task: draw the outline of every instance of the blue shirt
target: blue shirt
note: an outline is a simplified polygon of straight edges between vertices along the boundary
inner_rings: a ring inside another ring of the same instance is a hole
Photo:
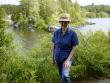
[[[68,57],[72,49],[72,47],[78,45],[79,43],[77,35],[75,32],[75,30],[74,32],[71,28],[67,28],[67,30],[65,34],[63,35],[62,36],[62,32],[61,28],[57,30],[54,32],[54,34],[52,38],[52,42],[53,42],[55,46],[54,53],[54,57],[55,61],[60,61],[61,62],[65,61]]]

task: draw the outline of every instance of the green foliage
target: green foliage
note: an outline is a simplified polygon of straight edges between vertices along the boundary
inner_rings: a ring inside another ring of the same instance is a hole
[[[4,55],[2,56],[0,56],[0,66],[2,66],[2,69],[0,71],[1,72],[0,77],[1,75],[0,81],[1,83],[5,82],[6,83],[58,83],[60,78],[57,71],[56,66],[52,65],[51,62],[51,51],[50,51],[52,43],[51,42],[51,38],[52,34],[50,33],[45,33],[45,34],[40,36],[40,41],[38,45],[36,45],[36,47],[29,51],[24,54],[21,54],[21,56],[14,51],[15,50],[11,51],[14,47],[10,47],[11,44],[13,46],[11,39],[12,41],[13,40],[11,35],[10,34],[11,38],[9,36],[5,36],[11,42],[8,42],[8,45],[6,41],[2,47],[4,46],[4,48],[1,48],[0,51],[1,54],[0,55]],[[71,74],[71,79],[91,77],[95,77],[99,76],[104,77],[110,77],[110,55],[109,57],[110,52],[109,47],[110,49],[110,44],[109,39],[110,41],[109,34],[107,37],[104,33],[100,32],[95,32],[97,33],[91,33],[90,35],[86,36],[83,37],[79,32],[78,34],[78,38],[79,36],[80,43],[77,49],[76,50],[75,62],[71,69],[70,76]],[[1,40],[5,41],[3,39]],[[6,46],[5,45],[6,44],[8,46]],[[10,50],[8,49],[9,47],[10,49]],[[5,40],[6,38],[4,38]]]
[[[57,24],[58,22],[59,14],[64,13],[64,12],[69,13],[71,18],[72,18],[72,22],[70,23],[77,25],[83,24],[85,23],[84,18],[84,13],[82,14],[83,11],[81,11],[80,6],[76,1],[76,3],[72,3],[71,0],[36,0],[38,1],[34,0],[20,0],[20,5],[16,6],[14,5],[2,5],[2,7],[6,10],[8,14],[12,14],[12,19],[14,22],[18,22],[19,26],[20,27],[24,27],[22,28],[26,27],[27,28],[31,26],[32,27],[40,29],[40,28],[43,29],[47,29],[47,27],[43,27],[44,26],[46,25],[53,24]],[[43,24],[38,25],[40,24],[38,23],[41,23],[42,20],[42,23],[45,23]],[[41,26],[40,25],[44,25],[41,28]],[[37,27],[39,26],[40,26],[40,27]]]
[[[20,4],[21,3],[22,4],[18,6],[18,10],[17,8],[12,15],[12,20],[19,23],[20,27],[24,27],[22,28],[26,27],[30,27],[30,25],[33,25],[31,27],[37,27],[35,26],[38,21],[39,17],[39,5],[38,1],[34,0],[21,0]]]
[[[7,10],[7,14],[13,13],[12,16],[12,20],[20,23],[21,27],[29,27],[27,26],[32,25],[35,27],[39,29],[46,29],[48,23],[52,23],[56,22],[58,18],[58,14],[62,13],[60,12],[65,12],[70,13],[70,15],[72,19],[72,25],[74,22],[74,25],[79,25],[84,23],[84,19],[83,18],[85,17],[84,12],[88,11],[87,16],[92,18],[99,17],[107,17],[110,12],[109,10],[110,8],[107,6],[96,6],[93,5],[82,10],[81,11],[80,6],[77,2],[72,4],[71,0],[60,0],[55,2],[52,0],[37,0],[39,1],[33,0],[21,0],[21,5],[14,7],[16,6],[9,6],[11,5],[6,6],[2,6],[3,8],[0,7],[0,58],[0,83],[51,83],[58,83],[60,78],[56,69],[56,66],[51,65],[51,53],[50,49],[52,44],[51,42],[51,38],[52,34],[45,34],[40,36],[40,39],[41,38],[39,43],[36,47],[24,54],[18,54],[16,44],[14,40],[14,36],[15,36],[13,32],[5,21],[6,13]],[[80,43],[77,49],[76,50],[75,63],[72,67],[71,70],[71,74],[70,74],[72,79],[81,78],[102,76],[100,77],[110,77],[110,33],[109,31],[108,36],[101,32],[97,32],[87,36],[82,36],[82,35],[78,33],[78,38],[79,36]],[[11,8],[13,8],[12,11],[11,10],[10,12]],[[59,4],[56,3],[60,2],[59,3]],[[9,30],[7,28],[8,26]],[[55,7],[52,6],[54,5]]]
[[[36,17],[36,20],[39,16],[39,5],[37,0],[21,0],[21,3],[22,7],[26,13],[26,15],[27,17],[34,16],[35,19]]]
[[[0,83],[37,83],[35,77],[34,78],[35,74],[35,65],[34,68],[32,62],[31,64],[32,59],[24,57],[22,54],[21,57],[19,53],[18,55],[18,53],[15,41],[14,40],[14,34],[12,30],[10,30],[12,29],[8,27],[9,29],[6,29],[5,26],[6,26],[5,24],[2,30],[0,30]]]
[[[69,0],[60,0],[58,1],[60,8],[63,10],[61,11],[70,12],[71,5],[71,1]]]
[[[87,14],[86,17],[93,18],[99,17],[97,18],[104,17],[102,18],[106,17],[109,17],[110,15],[110,6],[106,5],[97,5],[91,4],[93,5],[90,5],[82,7],[81,8],[86,10]],[[88,12],[89,12],[89,13],[88,14]],[[91,13],[92,13],[92,14],[91,15]]]
[[[85,77],[85,74],[86,66],[82,64],[81,65],[79,64],[76,66],[72,66],[70,75],[71,77],[71,79],[80,78],[81,78],[81,76]]]
[[[71,5],[70,12],[71,18],[71,22],[74,26],[83,25],[85,23],[84,18],[85,17],[83,11],[81,11],[80,6],[76,1],[75,3]],[[82,13],[83,13],[83,14],[82,15]]]
[[[6,29],[8,25],[8,29],[9,28],[8,24],[4,21],[6,20],[2,20],[5,18],[1,17],[0,18],[0,81],[1,83],[4,79],[5,80],[6,75],[3,73],[5,68],[6,63],[7,63],[10,58],[10,57],[14,52],[16,55],[15,50],[16,52],[16,47],[14,43],[14,35],[11,30],[9,31],[6,30]]]
[[[26,15],[24,15],[21,13],[20,12],[18,18],[16,18],[17,22],[19,22],[21,27],[24,27],[22,28],[27,27],[28,23],[28,17],[27,19]]]
[[[108,33],[108,41],[110,44],[110,30]]]
[[[18,10],[18,6],[14,5],[6,4],[8,5],[1,5],[1,7],[5,9],[5,10],[8,15],[14,13],[12,12],[16,11],[17,8]]]
[[[1,50],[0,48],[0,52],[1,54],[2,50],[4,50],[2,54],[2,58],[0,53],[0,65],[1,66],[0,71],[0,82],[3,83],[41,83],[45,82],[46,83],[46,81],[50,83],[56,83],[58,82],[58,74],[54,66],[51,65],[50,60],[51,59],[50,56],[50,46],[51,44],[50,37],[51,39],[50,35],[46,35],[46,33],[44,38],[42,35],[42,39],[41,41],[43,42],[39,43],[39,44],[35,49],[34,47],[32,52],[32,50],[28,52],[24,55],[20,55],[15,52],[14,51],[12,47],[10,47],[10,51],[8,48],[7,50],[2,48]],[[11,41],[9,44],[10,45]],[[56,76],[57,76],[57,77],[53,77]],[[48,42],[45,42],[46,41]],[[48,49],[45,49],[46,48]],[[5,51],[7,52],[4,52]]]
[[[0,33],[2,28],[3,30],[4,25],[6,24],[4,20],[2,19],[0,19]]]
[[[108,13],[102,12],[98,13],[95,15],[98,17],[104,18],[102,17],[109,17]]]
[[[92,18],[96,18],[96,13],[92,12],[88,12],[86,15],[87,17]]]
[[[88,12],[86,15],[86,17],[93,18],[97,18],[95,17],[100,18],[110,17],[109,16],[108,14],[104,12],[96,13],[92,12]]]
[[[32,66],[35,65],[31,63],[32,61],[31,62],[32,59],[27,58],[23,58],[23,56],[20,57],[19,55],[13,55],[13,57],[12,55],[8,61],[8,63],[6,63],[4,70],[4,74],[7,76],[3,78],[6,80],[3,82],[10,83],[37,83],[35,77],[36,79],[35,74],[35,70],[33,69],[36,69]]]
[[[56,10],[55,11],[56,7],[53,7],[54,3],[54,1],[52,0],[39,0],[40,8],[40,10],[39,14],[44,20],[47,25],[49,22],[48,18],[52,16],[55,12]]]
[[[0,19],[1,19],[5,18],[6,14],[6,10],[5,12],[4,8],[0,7],[0,12],[1,10],[0,15]]]
[[[37,29],[45,29],[46,31],[47,27],[44,20],[43,19],[39,19],[39,20],[36,25],[37,27]]]
[[[51,63],[51,53],[50,49],[51,45],[51,34],[45,34],[45,37],[44,35],[40,36],[42,37],[40,41],[42,41],[40,43],[37,47],[33,48],[33,51],[28,53],[28,57],[32,58],[34,63],[35,63],[36,69],[36,74],[35,72],[37,82],[44,83],[56,83],[60,80],[58,80],[59,77],[57,72],[55,68]]]
[[[78,33],[79,41],[80,39],[80,44],[76,50],[75,63],[72,67],[71,69],[71,73],[70,74],[72,79],[80,78],[95,77],[110,77],[110,58],[109,53],[110,53],[109,49],[110,47],[110,43],[108,41],[109,39],[110,38],[103,33],[101,32],[95,32],[97,33],[92,33],[88,36],[83,37],[82,35]],[[51,42],[51,36],[49,35],[45,35],[45,37],[42,37],[39,46],[32,51],[29,55],[29,57],[31,53],[31,55],[36,62],[37,67],[36,68],[37,81],[43,82],[47,82],[46,81],[50,83],[54,81],[56,83],[55,81],[59,79],[54,77],[58,77],[58,75],[57,71],[56,71],[54,66],[52,66],[50,62],[51,60],[50,54],[51,54],[50,50]]]
[[[81,36],[79,37],[80,41],[80,45],[78,46],[76,54],[75,61],[76,62],[73,68],[75,68],[71,71],[76,73],[71,73],[72,77],[76,78],[83,77],[98,77],[96,76],[101,77],[99,76],[106,77],[110,77],[110,55],[109,57],[110,50],[109,52],[110,44],[109,45],[108,40],[107,36],[103,35],[105,34],[101,32],[97,32],[93,34],[92,33],[89,37],[85,37],[85,38]],[[83,38],[85,39],[82,39]]]

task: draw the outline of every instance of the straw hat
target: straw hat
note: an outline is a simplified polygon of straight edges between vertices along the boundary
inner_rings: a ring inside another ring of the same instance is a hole
[[[60,14],[59,22],[64,21],[70,22],[72,20],[69,19],[70,15],[66,13],[61,13],[63,14]]]

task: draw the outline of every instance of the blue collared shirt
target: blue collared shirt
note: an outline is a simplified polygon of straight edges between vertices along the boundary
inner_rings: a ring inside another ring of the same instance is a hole
[[[63,35],[62,36],[62,32],[61,28],[57,30],[54,32],[54,34],[52,38],[52,42],[53,42],[55,46],[54,53],[54,57],[55,61],[60,61],[61,62],[65,61],[68,57],[71,51],[73,46],[75,46],[79,44],[78,38],[76,32],[71,29],[72,28],[67,28],[67,30],[65,34]]]

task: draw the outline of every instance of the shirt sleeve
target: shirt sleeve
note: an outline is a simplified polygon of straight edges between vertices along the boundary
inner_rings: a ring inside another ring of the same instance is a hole
[[[79,42],[76,32],[73,32],[72,37],[72,47],[75,46],[79,44]]]

